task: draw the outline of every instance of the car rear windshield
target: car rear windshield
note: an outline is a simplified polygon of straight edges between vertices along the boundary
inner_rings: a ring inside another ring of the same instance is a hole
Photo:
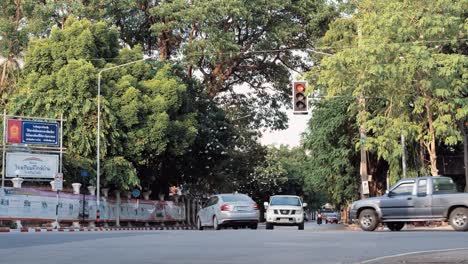
[[[237,194],[234,194],[230,195],[221,195],[221,199],[225,202],[238,202],[242,201],[247,202],[252,202],[252,199],[249,197],[245,195]]]
[[[301,204],[299,199],[295,197],[273,197],[271,200],[270,205],[287,205],[296,206],[300,206]]]
[[[433,194],[440,194],[451,193],[455,193],[457,192],[457,188],[455,184],[452,179],[446,178],[434,178],[433,181],[433,185],[434,191],[433,189]]]

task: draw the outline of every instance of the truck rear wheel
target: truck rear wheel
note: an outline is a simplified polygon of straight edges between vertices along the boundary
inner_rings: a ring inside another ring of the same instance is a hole
[[[365,231],[374,231],[377,227],[379,223],[379,220],[376,211],[372,209],[364,209],[359,215],[359,221],[361,229]]]
[[[388,228],[392,231],[399,231],[404,227],[405,223],[401,222],[391,222],[386,224]]]
[[[455,230],[460,231],[467,231],[468,229],[468,208],[460,207],[453,210],[450,215],[449,221],[451,225]]]
[[[304,222],[303,222],[298,225],[298,230],[304,230]]]

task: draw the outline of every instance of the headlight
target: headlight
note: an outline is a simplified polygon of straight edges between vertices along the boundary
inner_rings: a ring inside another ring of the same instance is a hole
[[[301,210],[296,210],[295,214],[296,212],[296,215],[300,215],[303,214],[303,211]]]

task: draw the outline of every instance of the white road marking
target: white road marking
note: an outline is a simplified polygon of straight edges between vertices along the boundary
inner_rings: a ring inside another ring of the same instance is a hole
[[[402,257],[403,256],[414,255],[426,253],[437,253],[454,251],[463,250],[468,250],[468,248],[455,248],[451,249],[445,249],[435,250],[419,251],[409,252],[400,254],[385,256],[368,260],[363,261],[358,263],[362,264],[374,262],[390,258]]]

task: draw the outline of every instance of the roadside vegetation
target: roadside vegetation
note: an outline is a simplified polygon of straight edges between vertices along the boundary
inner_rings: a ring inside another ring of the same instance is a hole
[[[392,184],[402,177],[401,157],[406,150],[408,176],[443,174],[444,163],[439,161],[442,155],[464,157],[465,176],[456,179],[460,185],[465,186],[468,167],[468,1],[386,1],[382,0],[340,1],[308,0],[286,1],[282,0],[260,1],[225,0],[121,1],[106,0],[86,1],[6,1],[0,3],[0,110],[9,114],[58,118],[62,113],[65,119],[64,142],[67,149],[64,171],[66,182],[79,181],[80,169],[90,171],[90,179],[96,179],[97,75],[102,69],[142,59],[148,60],[102,73],[102,128],[101,133],[102,185],[124,191],[135,187],[152,191],[153,195],[168,194],[170,186],[182,186],[185,193],[197,197],[216,192],[245,192],[261,202],[271,194],[299,194],[315,209],[328,202],[340,208],[358,197],[360,183],[359,168],[361,147],[367,151],[368,173],[372,175],[371,196],[385,192],[387,176]],[[286,129],[287,121],[284,106],[290,107],[291,81],[294,77],[308,80],[310,93],[323,99],[313,101],[308,126],[302,137],[300,146],[295,148],[263,146],[258,141],[262,129]],[[406,149],[402,148],[401,135],[405,137]]]

